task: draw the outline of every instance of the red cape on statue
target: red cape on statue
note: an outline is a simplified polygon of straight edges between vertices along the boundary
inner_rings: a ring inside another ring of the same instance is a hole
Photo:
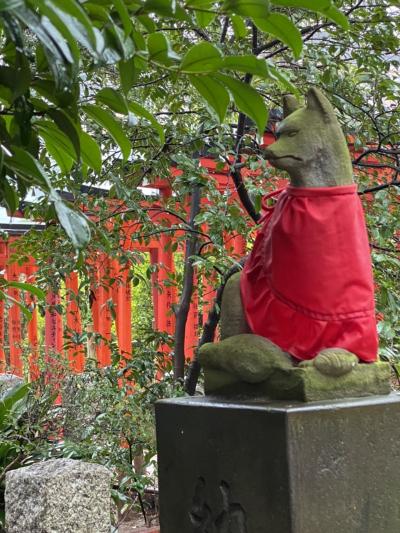
[[[267,197],[279,195],[274,208],[267,207],[263,225],[258,234],[252,251],[241,274],[241,294],[246,317],[252,332],[267,338],[299,360],[312,359],[323,349],[337,347],[347,349],[367,363],[377,360],[378,343],[374,301],[374,288],[369,244],[363,212],[356,185],[323,188],[298,188],[290,186]]]

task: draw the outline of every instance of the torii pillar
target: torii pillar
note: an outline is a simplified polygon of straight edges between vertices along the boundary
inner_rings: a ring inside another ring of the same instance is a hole
[[[10,353],[10,362],[9,360],[10,371],[22,377],[23,366],[22,361],[22,355],[21,342],[22,338],[21,325],[21,312],[18,303],[13,303],[9,309],[8,324],[9,343]],[[6,265],[7,280],[12,281],[19,281],[19,277],[21,273],[21,268],[15,263]],[[20,302],[20,294],[18,289],[10,287],[8,291],[9,296],[17,302]]]
[[[77,272],[71,272],[71,274],[67,277],[65,282],[66,286],[66,325],[71,334],[81,335],[82,331],[81,317],[77,298],[79,291],[79,281]],[[71,340],[70,339],[67,351],[70,368],[75,372],[79,373],[84,371],[85,365],[85,357],[83,343],[76,343]]]

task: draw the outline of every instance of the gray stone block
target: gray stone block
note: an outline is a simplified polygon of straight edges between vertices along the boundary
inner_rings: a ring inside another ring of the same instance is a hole
[[[161,533],[399,533],[400,526],[400,394],[356,399],[304,403],[283,401],[239,400],[230,401],[211,397],[185,398],[158,402],[156,406],[159,474]]]
[[[16,386],[22,384],[24,380],[20,377],[14,374],[6,373],[1,373],[0,376],[0,398],[1,398],[10,390]]]
[[[111,525],[110,510],[110,493],[111,473],[105,467],[80,461],[67,459],[55,459],[7,472],[6,479],[5,506],[6,510],[6,533],[109,533]]]

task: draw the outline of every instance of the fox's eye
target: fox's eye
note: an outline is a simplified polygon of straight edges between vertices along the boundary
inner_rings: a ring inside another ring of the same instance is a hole
[[[293,137],[297,135],[298,132],[296,131],[290,131],[288,134],[289,137]]]

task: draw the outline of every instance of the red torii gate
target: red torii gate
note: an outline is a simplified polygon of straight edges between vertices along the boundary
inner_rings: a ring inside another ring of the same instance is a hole
[[[88,333],[93,339],[88,344],[89,355],[94,352],[100,366],[108,366],[111,362],[110,342],[113,321],[108,303],[112,301],[115,311],[115,328],[120,353],[129,359],[132,355],[131,310],[132,296],[128,268],[122,267],[116,259],[111,259],[104,254],[100,254],[92,260],[94,275],[92,283],[92,301],[91,310],[93,326]],[[58,291],[49,290],[46,297],[45,331],[44,342],[46,355],[63,352],[64,348],[72,370],[82,372],[85,366],[85,350],[82,343],[72,341],[82,334],[82,323],[77,299],[79,282],[77,273],[73,272],[65,280],[66,295],[65,300],[66,309],[64,324],[62,315],[56,310],[62,300]],[[162,233],[145,245],[132,242],[129,237],[132,232],[128,222],[124,227],[124,247],[150,253],[151,263],[159,266],[157,273],[153,275],[153,301],[155,329],[173,334],[175,318],[172,308],[177,302],[176,289],[165,282],[174,271],[174,255],[171,248],[173,237],[170,233]],[[27,326],[27,333],[22,333],[21,311],[17,303],[12,304],[8,313],[8,325],[9,355],[7,359],[4,344],[5,305],[0,301],[0,371],[9,370],[21,376],[23,370],[22,345],[28,338],[30,369],[31,376],[35,377],[38,372],[36,361],[39,348],[37,310],[34,304],[34,298],[29,297],[33,315]],[[14,235],[6,242],[0,242],[0,269],[5,272],[6,280],[34,282],[36,269],[33,259],[23,265],[9,262],[14,242],[19,236]],[[198,289],[195,285],[186,328],[185,349],[186,356],[191,358],[197,343],[199,319],[199,304]],[[210,178],[215,179],[221,191],[229,190],[233,200],[237,200],[237,195],[228,175],[228,167],[217,173],[215,160],[205,157],[200,159],[201,166],[207,169]],[[170,183],[166,180],[157,180],[149,186],[160,189],[160,210],[153,215],[173,223],[173,218],[162,211],[162,200],[171,196]],[[229,247],[233,256],[242,258],[246,249],[245,239],[239,234],[229,238]],[[203,314],[207,314],[213,302],[214,290],[209,280],[204,280]],[[18,303],[20,296],[20,290],[12,288],[8,293]],[[116,280],[113,287],[101,282],[108,277]],[[175,176],[181,171],[171,168],[171,176]],[[101,341],[95,345],[93,338],[97,334]],[[160,293],[157,286],[163,289]]]

